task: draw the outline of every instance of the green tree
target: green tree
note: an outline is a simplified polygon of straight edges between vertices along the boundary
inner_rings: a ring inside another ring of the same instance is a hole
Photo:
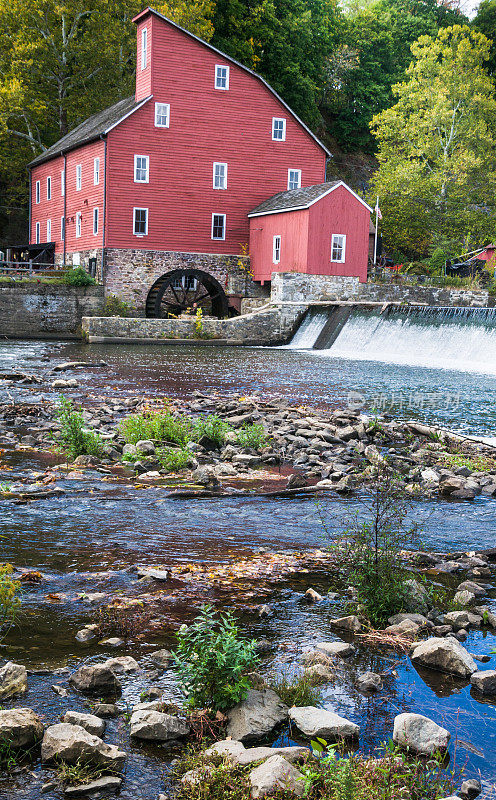
[[[486,66],[488,71],[492,76],[496,71],[496,0],[482,0],[478,9],[477,14],[472,23],[473,27],[487,37],[491,42],[490,56]]]
[[[372,127],[377,140],[379,168],[372,181],[371,196],[379,195],[383,217],[383,233],[388,247],[401,250],[413,258],[425,255],[436,241],[448,242],[451,247],[460,247],[471,237],[479,242],[492,238],[495,229],[496,151],[496,105],[493,82],[483,67],[489,56],[490,44],[487,38],[465,26],[453,26],[440,30],[436,38],[424,35],[411,48],[414,59],[408,68],[405,81],[393,87],[396,104],[374,117]]]

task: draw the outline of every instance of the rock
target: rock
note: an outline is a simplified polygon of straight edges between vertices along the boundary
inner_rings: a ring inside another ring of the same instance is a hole
[[[303,797],[305,793],[305,783],[303,775],[292,765],[284,758],[279,755],[275,755],[260,765],[249,774],[249,778],[251,786],[251,798],[261,798],[275,793],[279,790],[289,791],[299,797]]]
[[[261,618],[266,618],[272,615],[272,610],[270,606],[266,604],[263,605],[258,608],[258,617]]]
[[[354,654],[355,652],[355,647],[349,643],[343,642],[321,642],[316,645],[316,649],[332,657],[336,657],[345,658]]]
[[[334,627],[347,631],[351,633],[356,633],[360,631],[362,626],[357,616],[351,615],[349,616],[343,617],[329,620],[329,624]]]
[[[115,746],[104,743],[100,738],[89,733],[80,726],[66,723],[60,723],[46,728],[42,743],[41,754],[42,762],[48,762],[54,760],[61,760],[72,764],[79,763],[90,763],[114,769],[121,767],[126,755]]]
[[[416,636],[421,628],[417,623],[410,619],[403,619],[402,621],[396,624],[387,626],[384,631],[389,634],[395,636]]]
[[[214,488],[218,487],[219,483],[217,476],[214,471],[212,467],[208,466],[201,466],[192,472],[192,479],[193,483],[201,485],[208,486]]]
[[[120,683],[111,669],[103,663],[90,666],[84,666],[78,669],[69,679],[69,684],[82,693],[91,695],[96,694],[102,696],[115,696],[119,694],[121,689]]]
[[[104,733],[106,725],[103,719],[91,714],[86,714],[73,711],[67,711],[62,718],[62,722],[80,726],[94,736],[102,737]]]
[[[118,637],[111,637],[111,638],[100,640],[99,644],[103,646],[113,647],[116,648],[124,646],[125,644],[124,640]]]
[[[444,620],[446,624],[450,624],[455,630],[459,630],[463,628],[467,628],[471,625],[479,626],[482,622],[482,617],[467,611],[454,611],[444,615]]]
[[[245,750],[244,745],[239,741],[232,739],[227,740],[222,740],[215,743],[205,751],[205,756],[219,755],[226,758],[233,763],[237,763],[237,759]]]
[[[461,583],[457,586],[457,591],[467,591],[478,597],[484,596],[486,593],[487,595],[486,588],[475,582],[469,580]]]
[[[296,473],[292,473],[288,478],[286,484],[286,488],[293,489],[307,487],[308,483],[307,479],[303,476]]]
[[[214,767],[207,765],[203,765],[195,769],[190,770],[184,774],[181,778],[181,782],[183,785],[192,786],[196,785],[200,783],[212,773]]]
[[[139,664],[132,656],[120,656],[108,659],[101,665],[111,670],[115,674],[135,672],[139,670]]]
[[[158,581],[169,581],[170,577],[170,574],[169,570],[164,570],[153,568],[141,567],[137,567],[137,573],[140,578],[151,578]]]
[[[164,713],[154,710],[144,710],[133,711],[130,722],[130,735],[136,738],[155,741],[167,741],[176,739],[187,735],[190,730],[190,724],[187,719]]]
[[[55,684],[51,686],[52,691],[59,696],[65,698],[69,696],[69,694],[67,690],[63,687]]]
[[[356,683],[356,688],[360,691],[367,694],[379,691],[382,687],[382,680],[380,675],[372,672],[366,672],[358,677]]]
[[[369,445],[365,447],[364,454],[366,458],[372,465],[377,466],[383,466],[386,462],[375,445]]]
[[[461,477],[454,477],[449,477],[442,481],[439,488],[440,493],[445,496],[449,496],[457,491],[463,490],[465,485],[465,480]]]
[[[122,450],[123,455],[136,455],[138,451],[137,450],[136,446],[132,444],[125,444]]]
[[[7,699],[26,692],[28,687],[27,682],[27,669],[23,666],[10,661],[0,668],[0,699]]]
[[[467,590],[463,590],[461,591],[457,591],[453,599],[454,603],[459,604],[457,605],[467,606],[471,605],[475,602],[476,598],[474,594]]]
[[[322,738],[328,741],[349,738],[356,738],[359,734],[359,726],[330,711],[310,706],[304,707],[292,707],[289,711],[289,718],[304,735],[313,738],[317,737]]]
[[[484,670],[475,672],[471,677],[470,681],[472,685],[480,694],[487,695],[496,695],[496,670]]]
[[[232,764],[244,766],[259,760],[266,759],[276,755],[280,755],[290,762],[307,759],[306,758],[312,754],[309,748],[298,746],[274,748],[272,747],[255,747],[246,749],[242,743],[234,740],[225,740],[214,743],[210,748],[205,751],[206,756],[220,755],[229,760]]]
[[[29,708],[16,708],[9,710],[0,710],[0,745],[9,745],[14,748],[26,747],[30,747],[43,738],[43,724],[37,715]]]
[[[287,719],[288,709],[273,690],[267,689],[260,691],[252,689],[248,691],[246,698],[236,705],[228,714],[227,734],[232,738],[242,742],[256,740],[262,738]]]
[[[429,627],[429,621],[424,615],[417,613],[410,612],[412,613],[400,613],[393,616],[388,619],[389,625],[395,625],[399,624],[405,620],[409,620],[414,622],[420,627]]]
[[[322,595],[321,595],[312,588],[309,588],[305,593],[304,597],[306,601],[310,603],[314,603],[322,601]]]
[[[306,674],[319,679],[319,682],[330,682],[334,680],[336,676],[334,672],[328,667],[325,664],[319,663],[312,665],[305,670]]]
[[[152,440],[140,440],[135,444],[136,451],[142,455],[155,455],[155,446]]]
[[[173,657],[171,652],[165,649],[161,649],[150,653],[150,658],[152,662],[163,669],[167,669],[173,661]]]
[[[420,613],[423,614],[427,613],[429,609],[428,592],[425,586],[414,579],[409,579],[403,582],[403,587],[406,592],[406,596],[405,598],[407,611]]]
[[[78,381],[74,378],[70,378],[68,379],[57,379],[52,382],[52,388],[57,389],[75,388],[79,386]]]
[[[460,789],[459,796],[465,800],[474,800],[482,791],[482,787],[481,782],[477,779],[470,779],[463,782]]]
[[[431,468],[427,468],[422,470],[421,471],[421,477],[423,482],[433,487],[438,485],[440,476],[438,472]]]
[[[99,703],[93,707],[94,714],[100,717],[107,718],[112,718],[118,716],[119,712],[118,708],[115,704]]]
[[[122,784],[122,779],[116,776],[104,776],[88,783],[75,786],[67,786],[64,790],[64,797],[69,798],[73,798],[89,795],[96,795],[102,797],[110,793],[118,793]]]
[[[451,737],[449,732],[425,716],[413,713],[402,713],[394,718],[393,742],[418,754],[431,756],[438,752],[446,751]]]
[[[448,673],[464,678],[470,677],[477,669],[475,662],[466,649],[454,638],[441,638],[433,637],[417,645],[411,655],[411,661],[416,666],[421,666]]]
[[[81,643],[85,643],[95,638],[96,638],[95,627],[85,627],[78,631],[77,632],[75,637],[77,641]]]

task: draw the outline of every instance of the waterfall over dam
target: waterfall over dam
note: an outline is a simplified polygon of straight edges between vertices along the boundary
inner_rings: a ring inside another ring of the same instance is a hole
[[[435,307],[413,306],[400,310],[396,307],[391,307],[382,312],[362,310],[348,306],[311,307],[289,345],[290,349],[310,349],[324,357],[372,361],[395,364],[455,370],[496,375],[496,308],[446,307]],[[344,308],[346,313],[337,313]]]

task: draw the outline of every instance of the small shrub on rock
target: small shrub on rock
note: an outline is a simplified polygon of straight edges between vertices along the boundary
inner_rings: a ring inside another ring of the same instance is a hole
[[[122,421],[119,426],[120,433],[127,443],[135,445],[138,441],[147,440],[166,442],[183,446],[192,439],[192,425],[186,417],[172,414],[168,411],[161,411],[149,410],[144,412],[131,415]]]
[[[57,413],[57,417],[61,424],[61,429],[58,435],[58,440],[60,448],[66,455],[73,459],[81,455],[86,455],[101,456],[103,449],[103,443],[100,437],[95,433],[91,431],[85,430],[85,423],[82,415],[80,411],[74,407],[72,401],[62,396],[60,399],[60,407]]]
[[[268,437],[263,425],[254,423],[245,425],[238,431],[237,438],[238,444],[245,448],[252,448],[258,450],[262,449],[267,443]]]
[[[195,424],[194,429],[194,439],[198,441],[204,436],[208,437],[212,441],[220,448],[225,442],[227,432],[233,429],[229,424],[216,415],[208,415],[207,417],[199,419]]]
[[[3,639],[14,622],[20,607],[21,602],[19,595],[21,591],[21,583],[12,577],[14,569],[10,563],[2,563],[0,566],[0,641]]]
[[[217,711],[229,709],[245,697],[250,687],[246,674],[257,664],[256,641],[244,641],[240,639],[238,629],[231,613],[218,615],[211,606],[205,605],[196,619],[189,627],[183,627],[177,634],[178,646],[175,656],[180,684],[187,696],[188,703],[191,707],[211,709]]]
[[[65,278],[65,283],[69,285],[76,286],[84,287],[97,284],[96,283],[95,279],[90,276],[83,267],[76,267],[69,272]]]
[[[163,469],[172,472],[179,471],[186,468],[191,460],[191,453],[182,448],[164,448],[157,451],[156,455]]]
[[[131,306],[126,302],[117,296],[111,294],[106,298],[101,316],[110,317],[123,317],[125,318],[130,316],[132,312]]]

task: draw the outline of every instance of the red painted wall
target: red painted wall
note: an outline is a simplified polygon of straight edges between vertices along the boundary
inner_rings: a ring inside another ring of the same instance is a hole
[[[250,237],[251,267],[255,280],[270,281],[272,272],[294,271],[312,274],[355,276],[365,283],[367,279],[367,267],[370,211],[344,187],[338,187],[306,210],[266,215],[250,218]],[[331,262],[331,250],[332,234],[344,234],[346,238],[345,263]],[[277,265],[273,264],[273,235],[281,235],[281,262]]]

